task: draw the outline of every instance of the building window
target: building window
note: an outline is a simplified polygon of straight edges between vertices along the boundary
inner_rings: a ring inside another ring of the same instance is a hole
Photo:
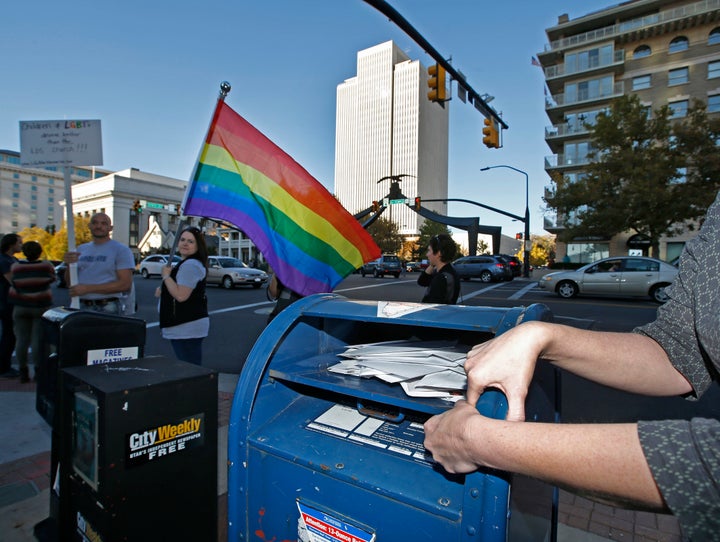
[[[31,187],[31,191],[35,192],[36,190],[37,192],[37,187],[36,185],[32,185]]]
[[[13,188],[14,190],[18,190],[19,188],[19,183],[13,183]]]
[[[37,182],[37,176],[33,175],[31,177],[31,181],[33,182]]]
[[[683,36],[681,36],[673,39],[670,43],[668,51],[670,54],[679,52],[687,50],[689,46],[689,42],[687,38]]]
[[[49,194],[54,194],[54,188],[49,188],[48,191]]]
[[[651,88],[651,75],[644,75],[642,76],[634,77],[632,81],[632,90],[634,91]]]
[[[13,179],[18,179],[20,178],[20,174],[18,173],[13,173]]]
[[[708,45],[713,45],[720,44],[720,27],[713,29],[710,33],[708,39]]]
[[[31,196],[31,200],[34,201],[38,200],[37,199],[37,195],[36,194],[32,194]]]
[[[652,51],[650,47],[646,45],[641,45],[636,48],[633,53],[633,58],[635,59],[642,58],[650,56]]]
[[[50,185],[54,185],[54,179],[50,178],[48,178],[48,184]]]
[[[708,63],[708,79],[716,78],[720,77],[720,61],[714,61]]]
[[[669,106],[671,110],[671,118],[676,119],[686,117],[689,105],[688,100],[681,100],[676,102],[670,102]]]
[[[708,96],[707,111],[709,113],[713,113],[720,112],[720,94]]]
[[[675,69],[668,71],[668,86],[672,86],[687,83],[688,81],[688,70],[687,66],[682,68]]]

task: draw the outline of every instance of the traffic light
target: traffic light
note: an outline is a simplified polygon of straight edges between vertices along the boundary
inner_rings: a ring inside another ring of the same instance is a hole
[[[132,211],[140,213],[142,212],[142,208],[139,200],[134,200],[132,208]]]
[[[378,201],[374,201],[373,200],[372,205],[373,212],[377,212],[379,209],[379,203]]]
[[[517,235],[515,236],[516,240],[522,240],[523,238],[523,234],[524,233],[520,232],[515,234]]]
[[[483,135],[483,143],[489,148],[500,148],[499,137],[499,132],[497,127],[494,121],[485,117],[484,122],[484,127],[482,131]]]
[[[414,208],[417,212],[418,211],[421,209],[421,196],[420,198],[419,196],[414,198]]]
[[[446,72],[444,68],[438,64],[434,64],[427,69],[429,77],[428,82],[428,86],[430,90],[427,95],[429,100],[442,103],[447,100],[446,83]]]

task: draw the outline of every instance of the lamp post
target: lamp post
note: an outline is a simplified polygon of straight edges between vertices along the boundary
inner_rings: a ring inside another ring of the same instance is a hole
[[[479,169],[482,171],[498,168],[507,168],[523,174],[525,177],[526,183],[526,203],[524,221],[523,219],[524,224],[523,249],[524,258],[523,265],[523,277],[529,278],[529,260],[530,252],[529,239],[530,235],[529,194],[529,178],[527,173],[512,166],[506,165],[497,165],[495,166],[490,166]]]

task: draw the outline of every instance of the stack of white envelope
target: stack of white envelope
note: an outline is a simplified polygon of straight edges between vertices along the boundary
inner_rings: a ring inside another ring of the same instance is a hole
[[[453,401],[463,397],[466,386],[466,375],[463,367],[469,347],[463,346],[451,341],[436,341],[402,340],[366,344],[348,345],[345,351],[337,355],[343,360],[327,369],[331,372],[360,377],[375,377],[392,384],[399,383],[407,395],[415,397],[436,397]]]

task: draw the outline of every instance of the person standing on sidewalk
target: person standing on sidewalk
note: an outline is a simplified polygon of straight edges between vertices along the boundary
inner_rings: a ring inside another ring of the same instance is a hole
[[[159,299],[160,326],[163,338],[170,340],[174,352],[178,360],[202,366],[202,342],[209,332],[209,318],[205,291],[208,260],[208,252],[203,233],[196,227],[190,227],[181,232],[178,244],[178,251],[182,259],[174,268],[170,260],[168,265],[162,267],[161,272],[163,277],[161,286],[157,288],[155,295]]]
[[[18,261],[14,254],[21,251],[22,243],[22,238],[14,232],[3,236],[0,242],[0,314],[2,329],[0,339],[0,377],[15,378],[19,377],[19,372],[12,368],[12,354],[14,350],[16,341],[13,323],[13,307],[8,297],[11,275],[11,267]]]
[[[133,285],[132,277],[135,266],[135,261],[132,253],[128,247],[110,238],[112,227],[110,216],[104,213],[96,213],[91,218],[89,225],[93,241],[78,246],[76,252],[67,252],[63,259],[68,265],[66,272],[66,280],[69,285],[70,297],[80,297],[80,309],[85,310],[118,315],[129,314],[123,304],[131,294]],[[78,284],[70,284],[69,264],[78,263]]]
[[[26,383],[30,381],[28,365],[28,347],[32,352],[32,360],[36,371],[40,362],[42,334],[42,315],[52,304],[52,293],[51,286],[56,279],[54,267],[50,262],[39,259],[43,250],[41,245],[35,241],[27,241],[22,246],[22,251],[27,261],[20,261],[11,266],[11,286],[8,295],[14,306],[13,313],[14,330],[16,337],[16,353],[20,370],[20,383]]]

